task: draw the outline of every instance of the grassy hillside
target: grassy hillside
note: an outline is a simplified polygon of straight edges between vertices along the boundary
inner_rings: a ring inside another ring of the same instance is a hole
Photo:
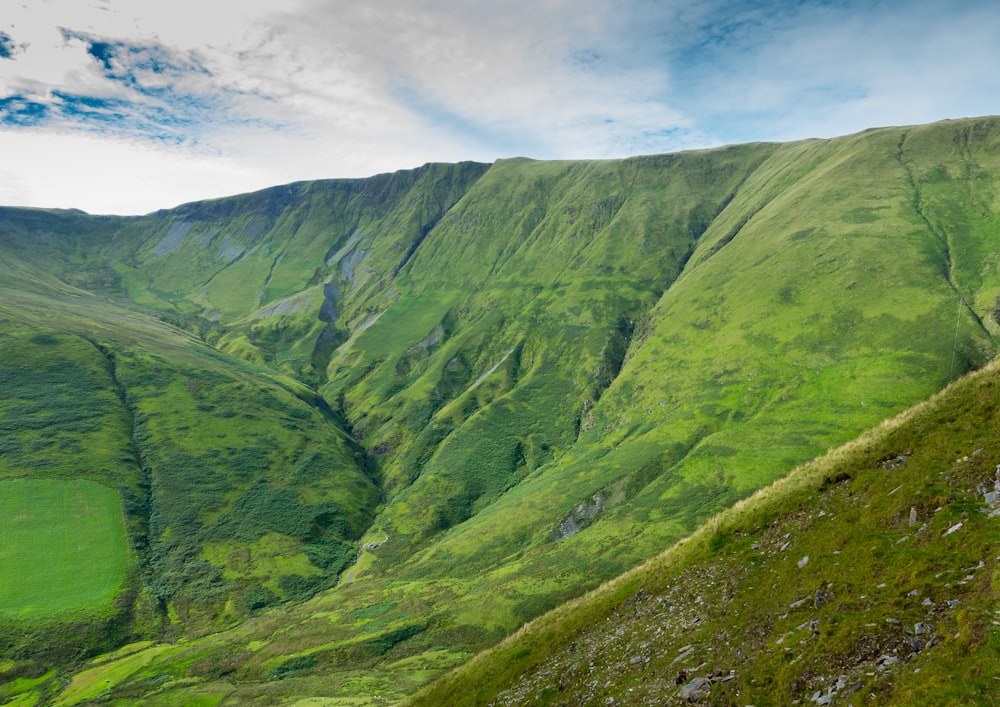
[[[114,639],[80,644],[80,654],[107,649],[60,698],[68,704],[94,697],[93,685],[104,681],[107,701],[285,701],[320,696],[381,701],[401,698],[538,615],[659,553],[718,512],[987,362],[996,349],[998,281],[997,119],[986,118],[911,128],[884,128],[838,139],[751,145],[615,161],[435,165],[369,179],[301,183],[133,218],[21,209],[0,209],[1,344],[13,352],[0,365],[17,387],[0,404],[17,406],[0,460],[5,478],[84,478],[118,491],[135,559],[118,600]],[[51,697],[82,664],[39,674],[28,647],[5,674],[41,680],[8,693]],[[156,639],[118,653],[121,643]]]
[[[514,636],[424,689],[408,704],[680,704],[694,701],[713,704],[921,704],[994,704],[1000,697],[1000,557],[996,557],[1000,534],[1000,451],[995,434],[1000,421],[1000,368],[994,363],[862,437],[795,470],[786,478],[713,518],[693,535],[642,566],[527,625]]]
[[[5,487],[3,604],[0,608],[0,638],[5,656],[25,661],[11,668],[16,674],[120,645],[125,639],[202,633],[230,625],[249,614],[284,600],[298,600],[334,583],[343,567],[354,559],[357,539],[367,529],[381,496],[365,469],[364,455],[309,387],[250,364],[229,358],[169,326],[91,296],[53,291],[43,295],[4,288],[0,308],[0,378],[3,382],[0,481]]]
[[[62,482],[49,479],[15,479],[0,482],[0,575],[18,580],[5,582],[0,588],[0,613],[21,617],[44,616],[70,611],[105,606],[119,591],[124,581],[128,554],[119,498],[115,491],[99,484],[87,481]]]

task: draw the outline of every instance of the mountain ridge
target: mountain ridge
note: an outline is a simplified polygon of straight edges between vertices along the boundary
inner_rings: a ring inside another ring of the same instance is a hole
[[[129,624],[133,639],[159,639],[147,666],[114,681],[114,693],[186,699],[203,690],[227,700],[384,692],[402,696],[540,613],[658,553],[718,511],[989,360],[995,350],[995,302],[1000,292],[996,191],[996,117],[880,130],[835,139],[747,145],[622,160],[437,165],[366,179],[307,182],[130,217],[90,217],[76,212],[0,209],[4,301],[0,304],[12,365],[40,368],[40,351],[76,356],[67,336],[88,336],[90,351],[121,362],[148,447],[148,491],[140,483],[143,460],[126,486],[158,519],[148,532],[158,560],[135,589]],[[10,447],[51,456],[49,467],[24,467],[22,451],[0,457],[2,478],[71,476],[72,429],[52,443],[28,425]],[[112,464],[80,444],[76,466]],[[225,646],[257,646],[226,668]],[[288,622],[279,641],[257,631],[278,620]],[[54,336],[57,349],[32,340]]]

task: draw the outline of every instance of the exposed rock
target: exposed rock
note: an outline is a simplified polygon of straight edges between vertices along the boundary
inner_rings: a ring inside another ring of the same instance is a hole
[[[193,224],[188,221],[181,220],[172,223],[167,233],[157,244],[152,251],[156,255],[163,255],[172,251],[179,247],[190,230]]]
[[[882,460],[879,465],[882,469],[889,470],[894,470],[903,466],[910,457],[911,455],[907,453],[903,453],[892,457],[890,457]]]
[[[324,294],[324,301],[322,305],[318,316],[321,321],[332,322],[337,319],[337,303],[339,295],[339,290],[337,285],[332,279],[325,283],[323,290]]]
[[[556,530],[556,534],[559,539],[566,539],[574,535],[592,522],[605,508],[606,502],[603,494],[599,492],[588,499],[580,503],[561,521]]]
[[[828,705],[832,703],[834,693],[832,692],[823,693],[822,691],[816,691],[810,699],[810,701],[818,705]]]
[[[842,691],[845,694],[850,694],[856,692],[862,688],[864,684],[862,680],[858,680],[854,682],[849,684],[845,684],[845,686]]]
[[[694,649],[694,645],[687,645],[680,649],[679,654],[672,662],[671,665],[673,665],[686,659],[693,653]]]
[[[822,589],[816,592],[814,599],[814,608],[819,609],[833,599],[833,593]]]
[[[357,249],[348,254],[341,260],[340,267],[340,273],[342,278],[352,283],[355,279],[355,272],[357,267],[369,253],[371,249]]]
[[[688,683],[679,691],[678,696],[681,699],[690,702],[695,702],[708,696],[711,689],[711,680],[703,677],[699,677],[693,679]]]
[[[897,657],[889,655],[883,655],[876,661],[876,665],[880,670],[884,670],[893,665],[894,665],[900,661]]]
[[[442,325],[438,324],[432,330],[425,338],[415,344],[407,350],[407,353],[421,348],[426,349],[432,349],[440,343],[445,336],[445,331]]]

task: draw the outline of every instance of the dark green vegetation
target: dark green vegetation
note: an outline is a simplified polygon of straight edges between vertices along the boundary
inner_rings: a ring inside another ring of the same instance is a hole
[[[301,183],[128,219],[23,209],[0,209],[0,476],[89,482],[117,491],[132,551],[119,594],[99,612],[56,611],[30,624],[1,620],[0,698],[153,703],[290,702],[307,695],[395,701],[517,629],[521,624],[652,557],[726,507],[988,362],[996,350],[1000,265],[1000,122],[980,119],[787,144],[760,144],[617,161],[435,165],[370,179]],[[722,533],[712,544],[720,554],[743,547]]]

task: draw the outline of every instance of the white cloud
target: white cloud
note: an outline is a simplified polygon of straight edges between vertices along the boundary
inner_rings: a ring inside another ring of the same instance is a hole
[[[542,158],[623,156],[750,140],[834,135],[878,125],[995,112],[1000,19],[989,2],[818,2],[778,5],[750,0],[509,0],[381,0],[377,3],[318,0],[274,2],[227,0],[40,0],[6,10],[0,21],[5,47],[17,46],[16,56],[0,59],[0,143],[4,148],[0,202],[139,212],[184,201],[306,178],[365,175],[434,161],[483,160],[519,154]]]
[[[0,163],[0,203],[42,207],[58,206],[83,208],[92,213],[136,214],[143,213],[189,201],[262,188],[271,185],[269,173],[231,160],[219,158],[190,159],[173,152],[140,144],[132,144],[87,134],[52,134],[44,132],[17,133],[0,131],[0,153],[5,157]],[[66,201],[69,194],[74,201]]]

